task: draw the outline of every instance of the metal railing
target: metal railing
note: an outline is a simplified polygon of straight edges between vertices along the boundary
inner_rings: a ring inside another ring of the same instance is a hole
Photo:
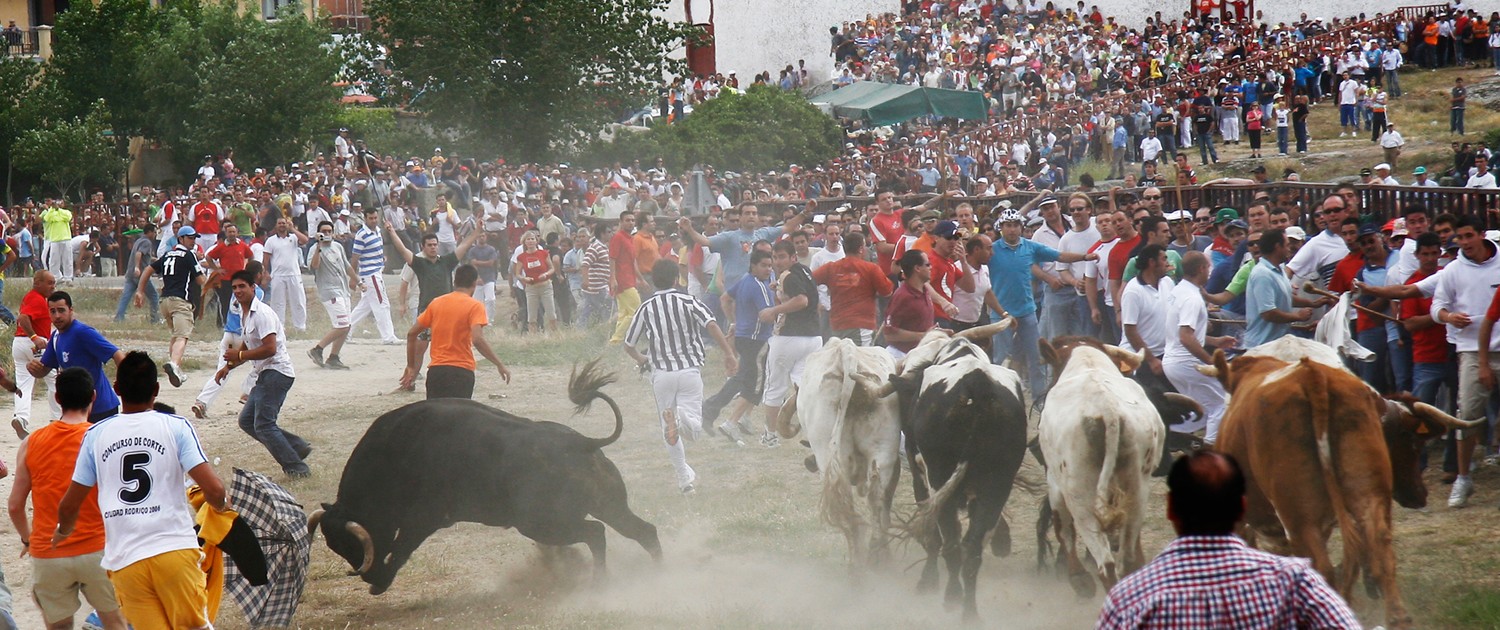
[[[12,57],[27,57],[39,55],[39,32],[35,29],[0,30],[0,42],[4,43],[6,55]]]

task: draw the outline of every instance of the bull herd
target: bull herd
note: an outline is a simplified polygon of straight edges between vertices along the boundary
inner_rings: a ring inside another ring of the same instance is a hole
[[[958,333],[933,330],[899,363],[885,351],[834,338],[807,359],[805,378],[781,411],[779,431],[788,439],[800,433],[813,452],[807,467],[821,474],[820,518],[846,536],[853,570],[889,559],[893,531],[906,530],[927,553],[917,588],[928,591],[939,585],[938,556],[948,572],[944,601],[962,607],[964,620],[977,619],[976,583],[986,539],[997,556],[1009,554],[1011,535],[1002,514],[1028,450],[1046,467],[1046,497],[1037,519],[1038,564],[1050,553],[1049,528],[1058,541],[1057,559],[1078,595],[1090,598],[1147,562],[1140,538],[1153,482],[1170,447],[1167,424],[1200,407],[1178,395],[1154,391],[1131,376],[1145,358],[1086,337],[1066,337],[1039,342],[1054,379],[1034,429],[1016,372],[992,363],[978,342],[1012,325],[1010,320]],[[593,362],[574,372],[568,394],[580,410],[601,400],[613,410],[617,426],[611,436],[593,439],[554,422],[533,421],[466,400],[423,400],[379,417],[352,451],[335,500],[310,514],[309,525],[378,595],[389,587],[400,567],[428,536],[459,521],[509,527],[544,545],[588,544],[598,580],[605,578],[605,524],[661,558],[656,528],[631,512],[620,472],[600,450],[619,438],[624,421],[618,405],[601,390],[613,380]],[[1410,626],[1395,578],[1391,501],[1420,509],[1428,497],[1418,469],[1422,445],[1447,430],[1474,426],[1405,396],[1381,396],[1345,368],[1336,350],[1315,342],[1289,337],[1250,350],[1230,363],[1221,352],[1199,370],[1217,378],[1232,395],[1216,447],[1238,459],[1247,476],[1247,514],[1240,533],[1250,544],[1307,558],[1347,598],[1362,573],[1370,596],[1383,596],[1388,626]],[[892,510],[904,451],[918,509],[893,530]],[[1326,549],[1334,527],[1343,535],[1343,564],[1336,569]]]

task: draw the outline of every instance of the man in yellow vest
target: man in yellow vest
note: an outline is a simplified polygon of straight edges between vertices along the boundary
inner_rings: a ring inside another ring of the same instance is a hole
[[[46,268],[54,273],[59,281],[69,282],[73,279],[74,263],[72,248],[72,225],[73,213],[65,207],[65,201],[55,199],[40,215],[42,220],[45,242],[44,259]]]

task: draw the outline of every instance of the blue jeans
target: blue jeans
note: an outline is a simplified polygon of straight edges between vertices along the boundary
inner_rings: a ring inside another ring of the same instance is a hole
[[[260,374],[239,416],[238,423],[240,428],[263,445],[287,474],[305,474],[310,470],[297,451],[309,448],[307,441],[281,428],[277,423],[280,410],[295,379],[275,370],[265,369]]]
[[[1099,333],[1098,338],[1105,343],[1115,345],[1119,343],[1121,330],[1117,322],[1115,308],[1107,304],[1100,304],[1100,316]],[[1091,314],[1089,321],[1092,321]]]
[[[1043,289],[1045,296],[1039,327],[1040,336],[1051,339],[1059,336],[1083,334],[1082,321],[1078,320],[1078,303],[1083,301],[1081,297],[1077,296],[1072,287],[1066,287],[1060,291],[1054,291],[1049,288]]]
[[[1208,164],[1211,156],[1213,162],[1218,162],[1218,157],[1213,143],[1212,132],[1207,133],[1195,133],[1195,141],[1198,145],[1200,154],[1200,158],[1203,164]]]
[[[1413,364],[1413,383],[1412,394],[1418,399],[1440,408],[1448,408],[1448,405],[1443,405],[1437,398],[1440,387],[1446,382],[1456,387],[1456,373],[1454,363],[1426,363],[1418,362]]]
[[[577,326],[585,328],[589,327],[599,322],[606,322],[611,320],[611,313],[613,302],[607,291],[594,294],[584,292],[580,293],[582,303],[577,318]]]
[[[1413,388],[1412,358],[1410,337],[1403,329],[1399,343],[1388,339],[1389,355],[1392,376],[1394,380],[1393,387],[1396,391],[1411,392]]]
[[[1384,70],[1386,85],[1386,90],[1391,97],[1400,97],[1402,93],[1399,82],[1398,73],[1396,70]]]
[[[1450,108],[1450,132],[1462,135],[1465,133],[1464,126],[1464,108]]]
[[[1001,332],[993,337],[994,344],[992,362],[1000,365],[1013,354],[1018,354],[1025,363],[1026,373],[1022,375],[1029,383],[1033,400],[1040,399],[1047,388],[1046,372],[1041,360],[1038,346],[1039,336],[1038,320],[1036,313],[1020,317],[1015,317],[1016,323],[1012,328]]]
[[[1276,134],[1278,150],[1278,153],[1284,155],[1288,153],[1289,127],[1276,127]]]
[[[122,292],[114,318],[116,322],[124,321],[126,312],[139,285],[139,278],[132,279],[130,276],[126,276]],[[148,282],[145,291],[149,309],[149,318],[151,323],[155,324],[160,323],[161,319],[159,304],[159,296],[153,283]]]
[[[1293,121],[1294,129],[1296,140],[1297,151],[1300,153],[1306,153],[1308,149],[1308,129],[1305,121]]]
[[[1385,327],[1382,325],[1356,333],[1356,340],[1360,345],[1374,353],[1376,358],[1372,361],[1359,363],[1357,369],[1361,379],[1380,392],[1385,392],[1390,390],[1388,382],[1387,371],[1390,355]]]

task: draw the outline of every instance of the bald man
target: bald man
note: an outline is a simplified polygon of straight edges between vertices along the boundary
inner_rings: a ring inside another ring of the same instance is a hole
[[[12,358],[17,389],[15,396],[14,415],[11,425],[19,437],[24,439],[29,433],[33,391],[36,379],[26,368],[33,358],[45,349],[51,336],[51,323],[47,302],[56,285],[56,278],[50,271],[42,270],[34,273],[32,289],[26,293],[21,302],[12,347]],[[47,398],[52,415],[48,418],[61,416],[61,408],[50,394]],[[54,390],[55,371],[45,377],[49,394]]]

